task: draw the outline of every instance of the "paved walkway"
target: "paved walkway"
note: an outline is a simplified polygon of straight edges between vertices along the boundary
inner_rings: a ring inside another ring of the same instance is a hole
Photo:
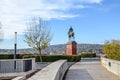
[[[102,66],[99,60],[95,61],[97,60],[84,60],[84,59],[80,62],[78,62],[71,66],[69,70],[68,71],[67,76],[66,74],[66,79],[64,80],[120,80],[120,77],[119,77],[108,71]]]

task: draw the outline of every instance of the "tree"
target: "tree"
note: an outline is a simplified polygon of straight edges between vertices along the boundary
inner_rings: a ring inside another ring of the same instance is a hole
[[[28,45],[29,46],[33,48],[39,52],[40,56],[40,60],[42,63],[41,50],[45,49],[49,44],[50,46],[50,42],[52,38],[51,35],[50,29],[48,29],[48,28],[45,21],[43,21],[40,17],[38,20],[34,18],[35,19],[31,19],[33,20],[27,24],[27,31],[25,35],[26,40],[25,41]]]
[[[106,55],[106,57],[110,58],[111,59],[120,60],[120,40],[110,40],[112,41],[107,41],[105,42],[103,50]]]

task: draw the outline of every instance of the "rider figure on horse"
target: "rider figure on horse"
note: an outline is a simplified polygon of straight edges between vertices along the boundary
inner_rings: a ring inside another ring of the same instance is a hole
[[[74,41],[74,37],[75,39],[73,30],[72,26],[71,26],[68,32],[69,41]]]

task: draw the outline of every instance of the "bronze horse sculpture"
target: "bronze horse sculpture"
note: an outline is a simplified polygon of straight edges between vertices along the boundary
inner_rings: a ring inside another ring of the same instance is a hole
[[[69,40],[74,39],[74,35],[73,28],[71,26],[68,33]]]

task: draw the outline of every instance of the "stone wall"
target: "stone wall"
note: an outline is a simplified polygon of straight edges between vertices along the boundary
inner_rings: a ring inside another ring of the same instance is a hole
[[[54,62],[49,65],[38,72],[28,79],[29,80],[62,80],[63,77],[68,67],[67,65],[67,61],[65,60],[61,60]]]
[[[120,61],[110,59],[104,58],[102,56],[101,61],[102,65],[109,71],[119,76],[120,76]]]
[[[26,72],[27,71],[36,69],[35,64],[35,58],[29,58],[25,59],[8,59],[0,60],[0,74],[11,73],[13,73],[18,72],[16,73],[21,72]],[[29,66],[28,67],[28,65],[29,65]],[[29,69],[28,70],[28,68],[29,68]]]

